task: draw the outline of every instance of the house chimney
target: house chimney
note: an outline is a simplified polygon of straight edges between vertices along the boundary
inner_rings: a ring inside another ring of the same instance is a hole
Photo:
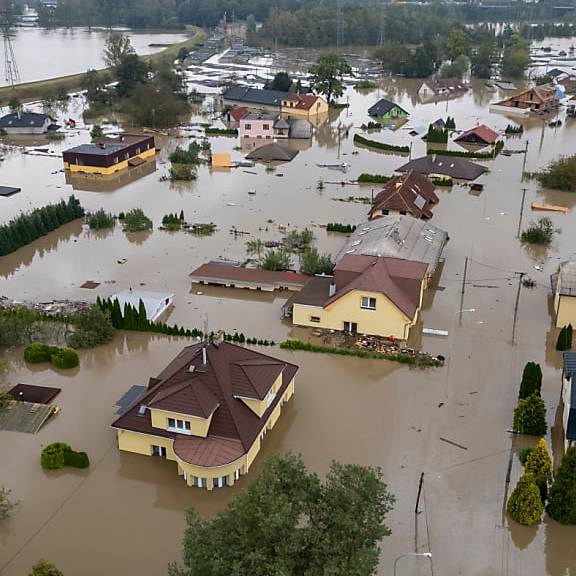
[[[334,280],[332,280],[329,286],[329,297],[333,297],[335,295],[336,291],[336,285]]]
[[[196,367],[194,366],[196,365],[191,364],[188,369],[189,374],[194,372]]]
[[[21,120],[22,116],[22,109],[19,107],[17,110],[17,116],[18,120]]]

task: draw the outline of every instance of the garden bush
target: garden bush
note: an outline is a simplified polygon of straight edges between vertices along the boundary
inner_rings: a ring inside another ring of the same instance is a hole
[[[128,232],[135,232],[140,231],[151,230],[153,226],[152,222],[145,214],[140,208],[135,208],[125,213],[123,221],[124,230]]]
[[[77,351],[71,348],[61,348],[54,352],[51,356],[51,363],[55,366],[62,369],[68,369],[73,368],[79,365],[79,356]]]
[[[561,330],[558,337],[556,345],[556,350],[560,351],[564,351],[572,349],[572,339],[573,329],[571,324],[567,325],[569,326],[564,326]]]
[[[28,576],[65,576],[55,565],[50,563],[43,560],[41,560],[33,566],[32,571]]]
[[[548,245],[552,242],[554,231],[552,220],[548,217],[544,217],[535,222],[531,222],[527,229],[522,232],[521,237],[521,241],[525,243],[540,245]]]
[[[513,427],[514,431],[521,434],[534,435],[538,436],[546,434],[547,429],[546,416],[546,409],[543,400],[537,394],[533,394],[525,399],[519,399],[517,406],[514,411],[514,420]]]
[[[24,353],[24,358],[26,362],[31,363],[35,363],[50,362],[52,354],[56,352],[59,348],[39,343],[33,343],[25,348]]]
[[[450,177],[438,177],[437,178],[433,178],[432,177],[431,182],[436,186],[450,187],[453,186],[453,179]]]
[[[497,157],[504,148],[504,141],[498,140],[490,152],[473,152],[467,151],[445,150],[439,150],[430,148],[426,151],[428,155],[437,155],[468,158],[477,159],[493,159]]]
[[[43,468],[52,470],[63,468],[66,464],[66,454],[71,451],[71,447],[68,444],[57,442],[48,445],[42,450],[41,457],[41,464]]]
[[[86,223],[89,225],[90,229],[105,229],[114,227],[115,223],[115,218],[111,213],[107,213],[104,209],[100,209],[93,213],[88,213],[86,217]]]
[[[364,145],[371,148],[403,154],[407,154],[410,152],[410,148],[407,146],[400,146],[392,145],[368,139],[358,134],[355,134],[353,139],[354,143]]]
[[[88,456],[86,452],[76,452],[71,450],[65,454],[65,465],[77,468],[82,469],[88,468],[90,464]]]
[[[547,447],[546,441],[542,438],[538,442],[531,450],[525,464],[525,471],[532,473],[536,481],[543,480],[545,483],[552,478],[553,472],[552,462]]]
[[[534,447],[528,447],[523,449],[518,453],[518,457],[523,466],[526,462],[531,453],[534,449]]]
[[[379,183],[384,184],[388,182],[392,178],[393,177],[379,174],[375,174],[363,173],[358,177],[358,183]]]
[[[519,393],[519,398],[523,399],[527,398],[533,394],[540,396],[542,379],[542,373],[540,365],[534,362],[528,362],[524,367]]]
[[[340,233],[349,234],[355,231],[356,225],[349,224],[335,223],[328,223],[326,229],[329,232],[336,232]]]
[[[545,170],[536,174],[535,176],[539,183],[548,188],[566,191],[576,191],[576,154],[574,156],[563,158],[551,163]]]
[[[557,471],[555,481],[550,490],[547,511],[552,518],[562,524],[576,525],[576,447],[570,447],[566,452]]]
[[[520,524],[528,526],[532,526],[540,523],[544,508],[536,481],[533,475],[527,471],[519,480],[507,503],[507,509],[508,513],[514,520]]]

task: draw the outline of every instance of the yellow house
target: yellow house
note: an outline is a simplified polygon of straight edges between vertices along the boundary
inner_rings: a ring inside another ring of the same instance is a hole
[[[132,166],[137,166],[144,163],[147,159],[155,156],[156,152],[154,136],[142,134],[128,134],[122,133],[115,138],[105,137],[100,139],[93,143],[80,145],[63,152],[64,169],[72,173],[79,173],[103,175],[109,175]]]
[[[311,120],[315,117],[323,117],[328,114],[329,110],[328,104],[324,99],[319,96],[309,94],[289,93],[281,100],[281,114],[291,116],[305,118]]]
[[[285,304],[284,315],[292,315],[292,322],[296,325],[396,338],[402,340],[408,339],[412,327],[417,321],[421,307],[427,268],[425,263],[395,258],[359,255],[346,255],[338,262],[333,277],[315,276],[295,295]]]
[[[557,327],[562,327],[571,324],[576,327],[576,261],[566,261],[560,264],[558,271],[552,278],[552,285],[554,296],[555,323]]]
[[[186,348],[155,378],[151,378],[146,391],[111,425],[117,429],[118,449],[143,455],[160,457],[176,462],[178,472],[188,485],[209,489],[232,485],[243,475],[247,474],[259,451],[266,433],[274,427],[284,405],[294,394],[294,377],[298,370],[297,366],[251,350],[225,342],[219,343],[199,343]]]

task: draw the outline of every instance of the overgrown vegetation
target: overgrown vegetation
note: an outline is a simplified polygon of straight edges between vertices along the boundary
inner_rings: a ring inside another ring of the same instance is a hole
[[[70,196],[67,201],[63,200],[56,204],[49,204],[45,206],[20,215],[11,220],[6,224],[0,225],[0,256],[9,254],[43,236],[65,224],[84,216],[84,211],[79,202],[74,196]]]
[[[289,252],[284,249],[275,250],[269,248],[266,252],[261,260],[260,259],[259,267],[264,270],[275,271],[281,271],[291,269],[291,257]]]
[[[125,232],[135,232],[151,230],[153,227],[153,223],[145,214],[141,208],[134,208],[125,213],[123,220],[123,227]]]
[[[41,456],[41,464],[44,469],[54,470],[63,468],[67,466],[83,469],[89,467],[89,459],[86,452],[76,452],[67,444],[58,442],[47,445],[42,451]]]
[[[201,150],[201,146],[197,142],[193,141],[189,145],[187,149],[182,148],[181,146],[177,146],[175,150],[171,153],[169,157],[170,161],[174,164],[182,164],[195,165],[199,163],[199,154]]]
[[[65,369],[73,368],[79,365],[79,356],[77,351],[71,348],[63,348],[37,343],[33,343],[25,348],[24,353],[24,358],[27,363],[40,363],[49,362],[58,368]]]
[[[328,223],[326,229],[329,232],[334,232],[348,234],[353,233],[356,229],[356,225],[337,223]]]
[[[362,173],[358,178],[358,183],[379,183],[384,184],[388,182],[391,178],[393,177],[379,174],[374,174]]]
[[[314,234],[310,229],[306,228],[300,231],[295,229],[284,233],[282,242],[285,249],[292,252],[301,251],[311,246],[311,245],[314,240]]]
[[[562,158],[553,162],[544,170],[533,175],[542,186],[552,189],[574,192],[576,189],[576,155]]]
[[[182,218],[176,213],[168,213],[163,216],[162,221],[162,227],[169,231],[177,231],[181,229],[183,221],[183,213]]]
[[[90,229],[94,229],[98,230],[111,228],[115,226],[115,218],[113,214],[107,212],[103,209],[100,209],[93,213],[88,213],[86,216],[86,223],[89,225]]]
[[[191,225],[189,230],[193,235],[200,236],[209,236],[215,233],[217,229],[217,225],[214,223],[195,223]]]
[[[401,363],[423,367],[435,367],[442,366],[443,362],[439,359],[427,355],[400,353],[388,353],[374,352],[358,348],[343,348],[331,346],[318,345],[309,343],[294,339],[288,339],[280,344],[280,348],[284,349],[333,354],[347,356],[354,356],[362,358],[382,359],[394,361]]]
[[[553,241],[554,231],[552,220],[548,217],[544,217],[536,221],[531,222],[527,229],[522,232],[521,237],[521,241],[525,243],[539,245],[548,245]]]
[[[332,274],[335,264],[331,261],[331,256],[326,254],[320,255],[315,247],[308,247],[300,254],[300,271],[305,274],[310,275],[323,274],[328,275]]]
[[[359,134],[355,134],[353,139],[354,143],[366,146],[372,148],[391,152],[395,152],[401,154],[408,154],[410,150],[408,146],[397,146],[383,143],[365,138]]]
[[[236,574],[264,575],[327,574],[373,574],[378,566],[380,541],[391,532],[385,524],[388,513],[392,510],[395,500],[388,490],[380,469],[352,464],[332,463],[323,482],[315,473],[307,471],[300,455],[273,455],[266,460],[262,471],[244,490],[239,492],[225,510],[214,517],[204,519],[193,510],[189,510],[183,544],[182,565],[171,564],[168,572],[170,576],[222,576],[229,573],[232,565]]]
[[[561,351],[565,351],[570,350],[572,347],[573,328],[570,323],[569,325],[562,327],[557,340],[556,346],[556,350]]]

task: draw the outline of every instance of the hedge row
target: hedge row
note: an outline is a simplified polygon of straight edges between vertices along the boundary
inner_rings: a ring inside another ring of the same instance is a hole
[[[432,178],[431,180],[434,185],[438,186],[442,186],[449,187],[453,186],[453,179],[449,177],[441,177],[437,178]]]
[[[328,223],[326,229],[329,232],[335,232],[348,234],[354,232],[356,229],[356,225],[337,223]]]
[[[439,359],[422,355],[414,355],[403,353],[384,353],[374,352],[358,348],[342,348],[331,346],[326,346],[313,344],[293,339],[288,339],[280,344],[280,348],[284,349],[306,351],[310,352],[334,354],[346,356],[353,356],[363,358],[380,359],[384,359],[401,363],[425,367],[426,366],[431,366],[435,367],[442,366],[443,362]]]
[[[236,129],[225,129],[210,127],[206,128],[205,129],[205,134],[208,135],[222,135],[237,136],[238,134],[238,130]]]
[[[398,146],[386,144],[381,142],[375,141],[365,138],[359,134],[355,134],[353,139],[355,144],[361,144],[373,148],[403,154],[408,154],[410,150],[408,146]]]
[[[435,155],[459,157],[478,159],[493,159],[497,157],[504,147],[504,142],[500,139],[493,147],[491,152],[473,152],[465,151],[445,150],[427,149],[427,155]]]
[[[61,348],[38,343],[34,343],[26,347],[24,351],[24,358],[27,363],[37,363],[50,362],[55,366],[62,369],[67,369],[75,367],[79,365],[79,356],[76,350],[69,348]]]
[[[390,181],[392,177],[378,174],[373,174],[363,173],[357,179],[358,183],[379,183],[384,184]]]

